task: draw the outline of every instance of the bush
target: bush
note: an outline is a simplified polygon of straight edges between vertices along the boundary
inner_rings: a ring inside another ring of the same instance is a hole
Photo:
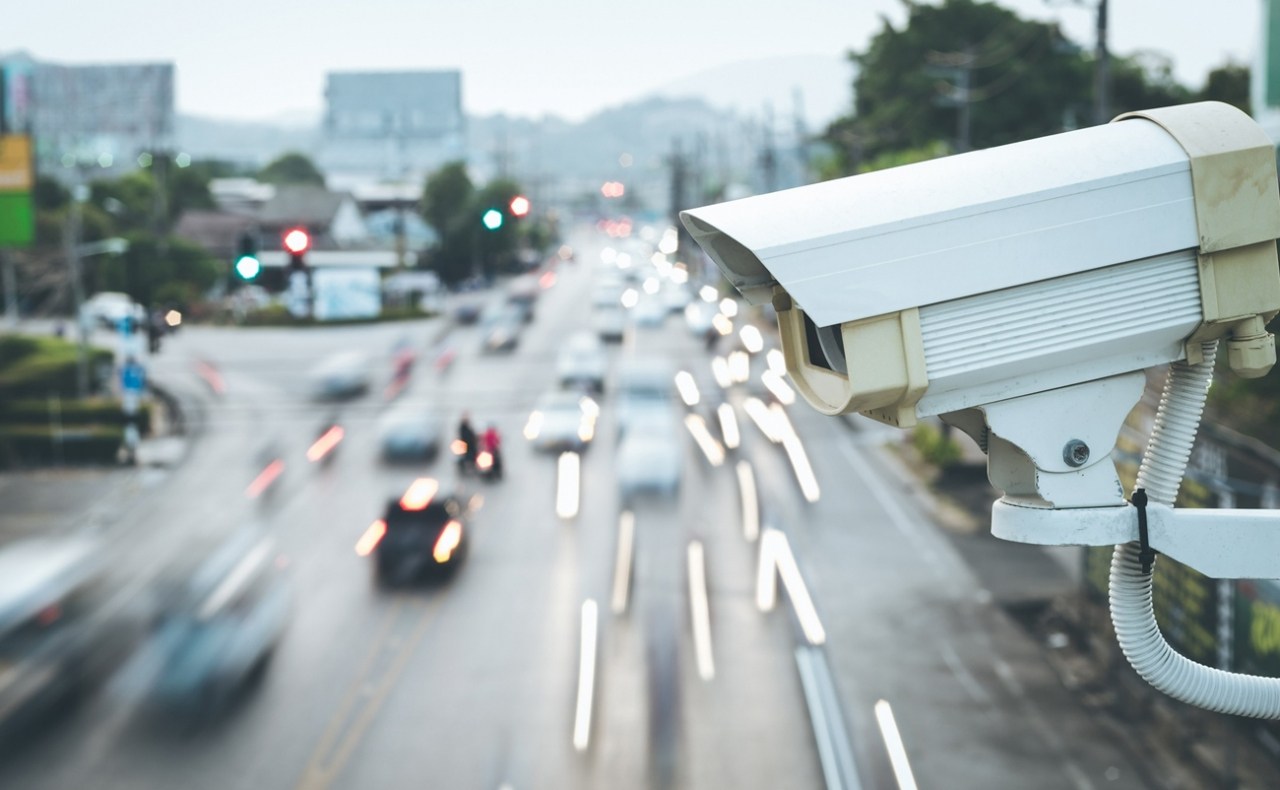
[[[21,335],[6,335],[0,337],[0,369],[32,353],[39,347],[35,338]]]
[[[64,397],[74,397],[76,393],[76,344],[55,338],[32,337],[27,339],[35,343],[34,349],[6,364],[0,365],[0,401],[15,398],[42,398],[54,393]],[[90,347],[87,351],[91,387],[96,386],[94,379],[97,369],[103,364],[110,364],[113,358],[112,351]]]
[[[127,421],[121,405],[118,401],[100,398],[78,400],[62,400],[59,405],[60,422],[65,426],[101,425],[123,427]],[[13,399],[0,402],[0,426],[22,424],[48,426],[50,421],[50,402],[46,399]],[[151,406],[145,403],[140,405],[137,416],[139,429],[144,435],[150,432],[151,418]]]
[[[110,463],[115,461],[123,440],[123,429],[116,426],[93,426],[64,429],[59,449],[51,428],[46,425],[0,425],[0,460],[10,465],[21,464],[48,464],[60,460],[67,463]]]
[[[925,460],[939,467],[945,468],[958,462],[961,457],[961,451],[959,445],[930,424],[922,423],[915,428],[912,439],[912,444]]]

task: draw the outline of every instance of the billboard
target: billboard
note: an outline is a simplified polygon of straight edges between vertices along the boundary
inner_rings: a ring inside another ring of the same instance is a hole
[[[31,137],[21,134],[0,135],[0,247],[29,247],[34,240],[34,213],[31,198],[33,185],[32,154]]]
[[[381,280],[379,271],[373,267],[350,268],[335,268],[325,267],[312,269],[313,313],[316,320],[323,321],[377,318],[381,311]]]

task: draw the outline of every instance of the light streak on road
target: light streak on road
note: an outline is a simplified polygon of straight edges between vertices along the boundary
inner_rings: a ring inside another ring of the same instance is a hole
[[[744,410],[764,435],[773,443],[782,442],[783,434],[779,432],[779,428],[775,414],[759,399],[754,397],[749,397],[744,400],[743,405]]]
[[[703,545],[699,540],[691,541],[687,549],[691,616],[696,657],[699,675],[704,682],[714,679],[715,673],[711,637],[709,605],[705,571],[705,561]]]
[[[766,355],[766,359],[769,369],[775,372],[777,375],[782,376],[786,374],[786,369],[785,356],[781,350],[777,349],[770,349]]]
[[[769,600],[760,587],[764,577],[766,559],[772,558],[805,637],[813,646],[825,643],[825,631],[791,550],[785,533],[772,528],[766,528],[761,540],[761,567],[758,579],[757,604]]]
[[[687,371],[680,371],[676,375],[674,380],[679,393],[686,406],[695,406],[700,400],[700,394],[693,376]]]
[[[793,430],[787,433],[782,443],[790,461],[804,497],[810,503],[816,503],[820,497],[820,489],[817,480],[802,443]]]
[[[766,369],[761,376],[762,384],[784,405],[792,405],[796,399],[795,392],[791,386],[786,383],[780,375],[771,369]]]
[[[731,298],[727,297],[722,299],[719,305],[720,312],[729,318],[733,318],[738,314],[739,308],[737,302]]]
[[[917,786],[891,706],[886,700],[881,699],[875,703],[874,712],[886,748],[899,790],[917,790]]]
[[[685,423],[690,432],[711,465],[717,467],[723,464],[725,457],[724,447],[712,437],[704,419],[698,414],[688,414],[685,419]]]
[[[570,451],[561,454],[558,461],[558,473],[556,507],[556,513],[561,518],[567,519],[575,517],[578,513],[580,493],[580,457],[577,453]]]
[[[764,341],[759,329],[752,325],[748,324],[743,326],[739,333],[740,338],[748,352],[753,353],[758,353],[763,350],[764,345]]]
[[[634,514],[630,511],[625,511],[620,514],[619,523],[618,542],[611,605],[612,612],[617,616],[626,612],[628,601],[634,541]]]
[[[776,557],[778,550],[776,543],[781,533],[772,529],[766,529],[760,538],[759,547],[756,592],[756,601],[758,609],[762,612],[768,612],[773,610],[776,604],[776,589],[777,583],[776,564]]]
[[[725,447],[729,449],[737,449],[740,445],[741,437],[735,411],[730,403],[725,402],[720,404],[717,411]]]
[[[744,383],[749,379],[750,373],[750,357],[746,352],[739,350],[730,353],[728,357],[728,368],[733,381],[739,383]]]
[[[316,440],[306,453],[307,459],[312,462],[316,462],[322,459],[340,443],[344,436],[344,429],[340,426],[335,425],[330,428]]]
[[[224,379],[216,367],[208,362],[201,360],[196,362],[196,367],[197,373],[206,383],[215,394],[222,395],[226,393],[226,385]]]
[[[727,362],[725,358],[721,356],[715,356],[711,362],[712,373],[718,385],[723,389],[729,388],[734,382]]]
[[[741,499],[743,531],[744,536],[748,541],[753,542],[759,537],[759,521],[758,498],[753,469],[750,463],[745,460],[740,460],[735,467],[739,483]]]
[[[575,717],[572,740],[574,748],[580,752],[586,750],[589,744],[594,692],[598,623],[598,610],[596,602],[592,599],[588,599],[582,604],[581,621],[581,634],[579,676]]]
[[[827,790],[861,790],[862,786],[851,748],[838,697],[825,654],[818,648],[803,645],[796,648],[795,655]]]
[[[402,496],[399,503],[401,508],[408,511],[420,511],[426,508],[439,490],[439,483],[434,478],[417,478],[410,485]]]
[[[355,551],[360,556],[368,556],[386,534],[386,522],[380,519],[373,522],[357,542],[355,545]]]
[[[275,459],[261,471],[250,484],[246,490],[246,496],[251,499],[259,497],[280,475],[284,470],[284,462],[280,459]]]
[[[545,418],[543,412],[534,410],[531,414],[523,430],[523,434],[526,440],[532,441],[536,439],[540,433],[541,427]]]

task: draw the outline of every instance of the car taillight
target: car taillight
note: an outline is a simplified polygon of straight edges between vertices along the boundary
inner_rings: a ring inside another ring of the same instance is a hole
[[[330,428],[308,449],[306,456],[309,461],[316,462],[322,459],[335,447],[342,441],[344,434],[344,429],[340,426],[335,425]]]
[[[431,478],[419,478],[414,480],[400,500],[400,507],[407,511],[419,511],[425,509],[439,489],[437,481]]]
[[[436,541],[433,551],[433,556],[437,563],[444,563],[449,561],[454,551],[459,545],[462,534],[462,525],[457,520],[452,520],[447,523]]]
[[[360,556],[366,556],[370,554],[385,535],[387,530],[386,522],[380,519],[373,522],[361,537],[355,546],[356,553]]]
[[[492,454],[486,451],[485,451],[478,454],[476,461],[478,468],[482,470],[489,470],[493,465],[494,458]]]
[[[464,455],[467,451],[467,443],[460,439],[456,439],[451,444],[451,449],[454,454],[459,456]]]

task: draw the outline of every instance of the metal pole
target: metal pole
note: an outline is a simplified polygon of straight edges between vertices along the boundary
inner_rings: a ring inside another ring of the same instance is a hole
[[[1095,125],[1101,125],[1110,121],[1109,93],[1109,53],[1107,43],[1108,9],[1108,0],[1098,0],[1096,27],[1095,74]]]
[[[959,95],[958,120],[958,152],[963,153],[971,150],[971,105],[970,88],[971,66],[974,60],[973,46],[966,46],[964,63],[958,71],[958,82],[957,91]]]
[[[82,209],[81,198],[85,187],[80,183],[78,167],[75,171],[77,178],[72,190],[72,198],[63,232],[64,252],[68,265],[70,275],[74,307],[74,318],[77,328],[77,370],[76,381],[78,398],[87,397],[89,387],[88,356],[88,331],[81,314],[84,301],[84,295],[79,247],[79,241]]]
[[[15,265],[11,257],[6,254],[4,250],[0,250],[0,264],[3,274],[3,286],[6,298],[6,320],[12,326],[16,326],[19,320],[19,309]]]

